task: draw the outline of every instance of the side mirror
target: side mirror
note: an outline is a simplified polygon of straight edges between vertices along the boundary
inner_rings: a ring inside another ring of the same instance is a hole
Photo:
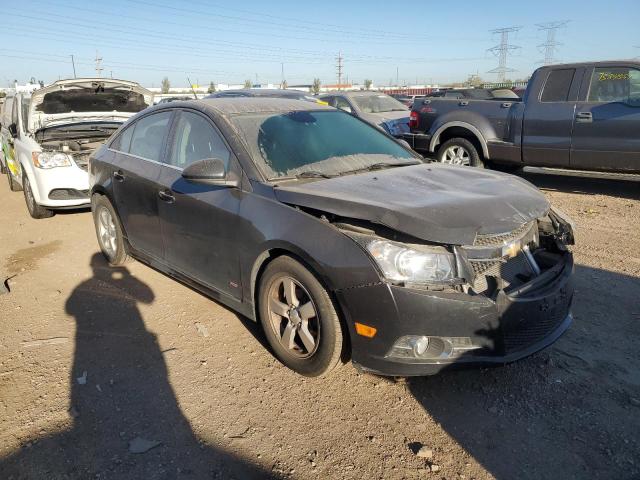
[[[403,139],[397,139],[398,142],[408,149],[411,149],[411,145],[405,140]]]
[[[17,125],[14,123],[13,123],[8,126],[8,130],[11,136],[15,138],[16,136],[17,138]]]
[[[184,169],[181,176],[186,180],[195,183],[210,185],[230,187],[238,187],[238,181],[228,179],[224,161],[218,158],[208,158],[194,162]]]

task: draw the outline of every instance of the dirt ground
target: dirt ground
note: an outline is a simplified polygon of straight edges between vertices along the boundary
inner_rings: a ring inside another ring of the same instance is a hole
[[[493,369],[453,371],[426,378],[388,379],[357,372],[350,363],[325,379],[305,379],[278,363],[264,346],[262,333],[252,322],[136,261],[124,268],[110,269],[98,253],[90,212],[62,213],[44,221],[28,218],[22,194],[10,192],[3,178],[0,184],[0,280],[6,279],[11,292],[0,295],[0,479],[186,479],[191,478],[432,479],[629,479],[640,476],[640,182],[524,174],[577,222],[575,323],[553,347],[517,363]],[[419,447],[425,445],[427,457],[415,455]]]

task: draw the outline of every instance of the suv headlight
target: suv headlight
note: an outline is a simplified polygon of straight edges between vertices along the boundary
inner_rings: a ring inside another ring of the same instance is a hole
[[[36,167],[44,169],[48,169],[58,167],[72,166],[72,159],[70,155],[60,152],[32,152],[32,158],[33,162]]]

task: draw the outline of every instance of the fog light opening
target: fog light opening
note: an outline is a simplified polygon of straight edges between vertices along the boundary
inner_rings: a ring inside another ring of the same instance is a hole
[[[468,337],[447,337],[425,336],[403,336],[397,340],[389,352],[385,357],[408,360],[425,360],[433,361],[454,359],[471,350],[477,349],[482,347],[473,344],[472,340]]]

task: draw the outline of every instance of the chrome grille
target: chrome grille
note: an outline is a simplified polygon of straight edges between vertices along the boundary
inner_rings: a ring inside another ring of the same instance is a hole
[[[531,229],[535,221],[532,221],[524,224],[511,232],[496,234],[477,234],[472,246],[497,246],[506,244],[523,236]]]

